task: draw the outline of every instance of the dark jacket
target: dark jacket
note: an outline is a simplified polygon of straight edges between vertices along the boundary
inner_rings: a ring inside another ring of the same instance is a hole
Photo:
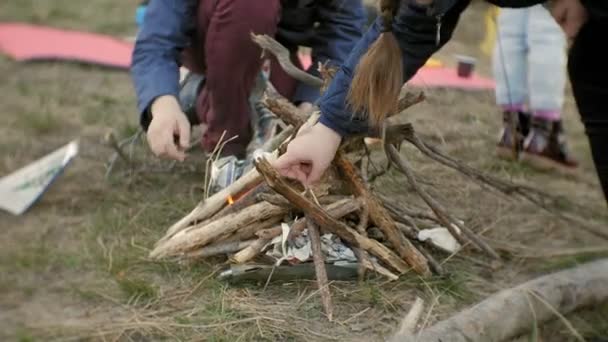
[[[428,59],[446,43],[450,40],[461,14],[469,4],[471,0],[436,0],[429,6],[417,5],[414,0],[403,0],[393,23],[393,30],[402,51],[404,70],[404,81],[409,80]],[[320,122],[344,136],[363,132],[368,129],[365,115],[354,113],[347,108],[346,99],[356,65],[371,45],[378,37],[382,30],[382,21],[379,17],[355,47],[336,75],[333,82],[319,101],[319,106],[322,114]],[[523,7],[530,6],[544,2],[541,0],[487,0],[501,7]]]
[[[180,60],[182,51],[190,46],[193,38],[196,7],[198,0],[151,0],[147,7],[144,24],[139,33],[134,48],[131,72],[138,100],[138,108],[141,114],[146,111],[154,99],[162,95],[178,96],[178,84]],[[304,45],[312,48],[313,66],[309,72],[316,73],[316,63],[328,61],[337,65],[342,64],[357,41],[361,37],[366,18],[361,0],[282,0],[283,11],[279,26],[277,37],[284,45],[291,46]],[[319,90],[300,83],[293,101],[305,101],[314,102],[319,96]]]

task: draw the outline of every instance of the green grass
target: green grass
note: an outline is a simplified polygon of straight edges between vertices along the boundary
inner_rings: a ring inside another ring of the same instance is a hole
[[[23,21],[36,24],[54,26],[69,29],[77,29],[108,34],[125,34],[134,32],[134,12],[137,2],[133,1],[121,3],[111,0],[99,0],[91,1],[82,6],[70,0],[41,1],[37,0],[22,0],[18,1],[5,1],[0,4],[0,21]]]
[[[21,129],[28,132],[29,134],[38,136],[45,135],[56,132],[62,128],[62,120],[56,115],[40,107],[40,111],[23,113],[19,118],[19,122],[18,124]]]
[[[548,259],[539,267],[542,272],[549,273],[570,268],[599,259],[608,257],[608,253],[585,253],[583,254],[564,257],[555,257]]]
[[[116,277],[116,281],[121,289],[125,295],[130,301],[134,300],[141,301],[148,301],[156,298],[158,291],[157,287],[149,283],[149,281],[127,275],[121,276],[120,275]]]

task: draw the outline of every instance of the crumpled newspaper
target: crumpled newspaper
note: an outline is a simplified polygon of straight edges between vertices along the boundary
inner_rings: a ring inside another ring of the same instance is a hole
[[[273,247],[265,254],[278,260],[275,264],[279,265],[284,261],[291,263],[300,263],[312,260],[312,251],[310,239],[306,230],[291,243],[287,239],[291,228],[287,223],[282,223],[282,235],[275,238],[268,244]],[[350,262],[356,262],[357,259],[353,251],[342,242],[341,239],[333,234],[325,234],[321,236],[321,249],[327,263]]]

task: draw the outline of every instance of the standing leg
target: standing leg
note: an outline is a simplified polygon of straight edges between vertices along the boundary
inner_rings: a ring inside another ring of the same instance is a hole
[[[509,159],[517,158],[522,145],[523,136],[527,133],[529,118],[525,113],[525,104],[527,100],[527,84],[526,80],[527,66],[526,24],[529,13],[528,8],[518,9],[500,8],[497,26],[497,38],[493,55],[493,70],[496,81],[496,88],[495,92],[497,104],[501,107],[503,114],[503,127],[497,147],[497,155]]]
[[[274,35],[279,18],[280,4],[279,0],[274,0],[261,2],[248,0],[201,0],[198,12],[198,25],[204,28],[198,31],[199,37],[203,37],[206,81],[197,102],[197,111],[202,122],[206,123],[208,128],[203,140],[203,147],[209,152],[219,143],[221,136],[225,132],[224,140],[237,137],[224,147],[222,155],[234,155],[242,159],[245,155],[247,145],[250,141],[252,133],[250,122],[250,106],[248,100],[253,84],[261,66],[261,50],[251,41],[250,33]]]
[[[532,115],[531,130],[525,141],[522,161],[528,162],[532,165],[545,169],[555,169],[561,171],[573,171],[578,164],[567,150],[561,115],[564,99],[564,94],[566,82],[566,39],[564,33],[548,11],[541,4],[529,8],[530,15],[527,23],[528,66],[528,77],[529,103]]]
[[[606,200],[608,201],[608,106],[608,85],[606,75],[608,75],[608,52],[598,48],[598,37],[605,37],[608,33],[608,23],[591,20],[581,29],[570,51],[568,65],[568,69],[575,99],[588,137],[595,166]]]

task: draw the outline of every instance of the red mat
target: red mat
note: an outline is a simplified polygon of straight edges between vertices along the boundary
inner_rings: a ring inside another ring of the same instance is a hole
[[[111,37],[98,34],[65,30],[51,28],[18,23],[0,23],[0,51],[19,61],[66,60],[125,69],[130,67],[133,44]],[[440,67],[424,67],[407,83],[412,86],[427,88],[435,88],[439,87],[472,90],[494,89],[494,81],[475,75],[469,78],[462,78],[457,76],[455,69]],[[304,67],[311,66],[310,56],[300,54],[300,59]]]
[[[428,66],[420,69],[418,72],[407,84],[411,86],[426,88],[447,88],[469,90],[483,90],[494,89],[496,83],[491,79],[485,78],[474,74],[469,78],[464,78],[458,77],[456,70],[452,68]],[[305,69],[312,64],[310,55],[303,54],[299,54],[300,62]]]
[[[473,74],[468,78],[458,77],[456,69],[443,67],[423,67],[407,84],[411,86],[426,88],[447,88],[469,90],[489,90],[494,89],[495,85],[494,80]]]
[[[64,30],[18,23],[0,23],[0,51],[19,61],[66,60],[99,65],[125,69],[129,69],[133,44],[104,35]]]

